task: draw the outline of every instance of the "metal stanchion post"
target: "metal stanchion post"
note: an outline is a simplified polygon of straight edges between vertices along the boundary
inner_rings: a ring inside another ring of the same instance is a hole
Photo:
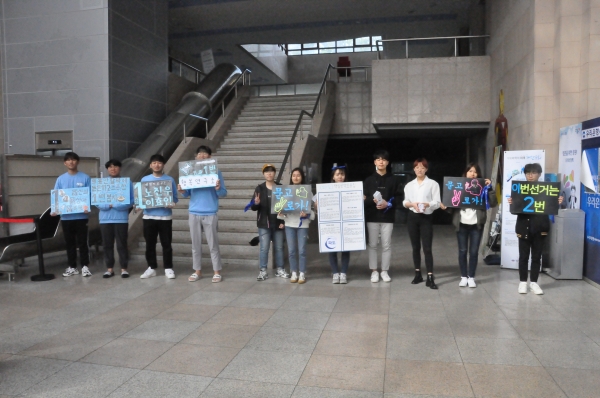
[[[30,277],[31,281],[46,281],[51,280],[55,278],[55,274],[45,274],[44,262],[43,255],[43,248],[40,227],[40,217],[42,216],[37,216],[35,219],[36,236],[38,256],[39,270],[39,275],[34,275]]]

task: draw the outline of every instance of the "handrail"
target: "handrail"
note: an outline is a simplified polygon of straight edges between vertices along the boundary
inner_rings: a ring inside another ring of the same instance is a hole
[[[459,39],[484,38],[489,38],[489,35],[473,35],[471,36],[455,36],[437,37],[415,38],[391,39],[379,40],[378,39],[376,43],[377,47],[377,60],[381,59],[380,56],[380,48],[384,42],[394,42],[403,41],[407,44],[405,46],[406,50],[405,51],[406,57],[408,60],[408,42],[411,41],[436,40],[444,40],[453,39],[455,48],[454,55],[456,58],[458,55],[458,48],[457,44]]]
[[[276,184],[280,182],[283,175],[284,168],[286,163],[288,159],[291,155],[293,145],[298,131],[301,125],[304,114],[308,116],[312,119],[317,111],[317,108],[320,113],[320,100],[324,90],[326,95],[326,84],[328,79],[329,73],[331,69],[336,69],[338,68],[329,63],[323,79],[315,104],[311,113],[304,110],[301,110],[292,136],[286,152],[280,169],[276,180]]]
[[[201,81],[200,76],[205,77],[207,76],[207,73],[205,73],[199,69],[185,62],[171,56],[168,57],[169,67],[169,69],[172,73],[172,64],[174,60],[176,62],[180,64],[179,71],[179,76],[182,77],[182,66],[184,66],[194,71],[195,73],[195,83],[197,84]]]

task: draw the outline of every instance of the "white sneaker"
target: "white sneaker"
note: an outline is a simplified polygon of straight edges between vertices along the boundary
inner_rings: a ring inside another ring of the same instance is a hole
[[[390,282],[391,280],[391,278],[389,276],[387,271],[382,271],[381,273],[381,277],[384,282]]]
[[[379,280],[379,274],[376,270],[372,272],[371,278],[371,282],[373,283],[377,283]]]
[[[298,277],[296,272],[292,272],[290,280],[291,283],[295,283],[298,282]]]
[[[267,269],[261,269],[257,278],[257,281],[264,281],[268,278],[268,274],[266,270]]]
[[[151,277],[155,277],[156,275],[156,271],[153,269],[149,267],[140,277],[142,279],[146,279]]]
[[[165,276],[170,279],[175,279],[175,274],[173,270],[174,269],[165,269]]]
[[[280,277],[286,279],[290,278],[289,274],[286,272],[284,268],[277,268],[276,275],[278,277]]]
[[[526,294],[528,290],[527,282],[520,282],[519,285],[518,289],[518,293],[522,294]]]
[[[468,286],[471,288],[476,288],[476,286],[477,286],[474,278],[469,277],[467,283],[468,281]]]
[[[342,284],[347,284],[347,278],[346,274],[342,273],[341,273],[339,277],[339,283]]]
[[[459,287],[466,287],[468,283],[468,278],[466,277],[461,277],[460,284],[459,282]]]
[[[92,276],[92,274],[87,266],[83,266],[81,272],[83,277],[87,277]]]
[[[333,278],[332,283],[335,284],[339,284],[340,282],[340,274],[336,273],[334,275],[333,273]]]
[[[540,287],[536,282],[530,282],[529,287],[532,292],[537,295],[543,295],[543,291]]]
[[[305,273],[301,272],[300,271],[298,282],[298,284],[304,284],[306,282]]]
[[[77,268],[68,267],[63,274],[64,277],[67,277],[79,274],[79,272]]]

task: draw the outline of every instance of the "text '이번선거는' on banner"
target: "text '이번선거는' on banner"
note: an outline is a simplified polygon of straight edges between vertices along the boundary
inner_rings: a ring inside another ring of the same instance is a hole
[[[449,208],[467,208],[484,210],[486,209],[485,194],[485,180],[480,178],[446,177],[444,177],[444,183],[442,187],[442,203]]]
[[[511,184],[511,195],[512,203],[510,206],[510,212],[518,214],[541,214],[554,215],[558,214],[559,206],[558,200],[560,193],[560,182],[541,182],[513,181]]]

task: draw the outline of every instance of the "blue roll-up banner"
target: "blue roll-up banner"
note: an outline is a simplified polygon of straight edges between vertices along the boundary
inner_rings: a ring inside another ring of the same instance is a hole
[[[583,275],[593,281],[600,284],[600,190],[598,184],[598,180],[600,165],[600,158],[599,154],[600,148],[600,118],[596,118],[582,123],[582,146],[583,152],[581,162],[581,209],[586,213],[585,226],[584,265]]]

